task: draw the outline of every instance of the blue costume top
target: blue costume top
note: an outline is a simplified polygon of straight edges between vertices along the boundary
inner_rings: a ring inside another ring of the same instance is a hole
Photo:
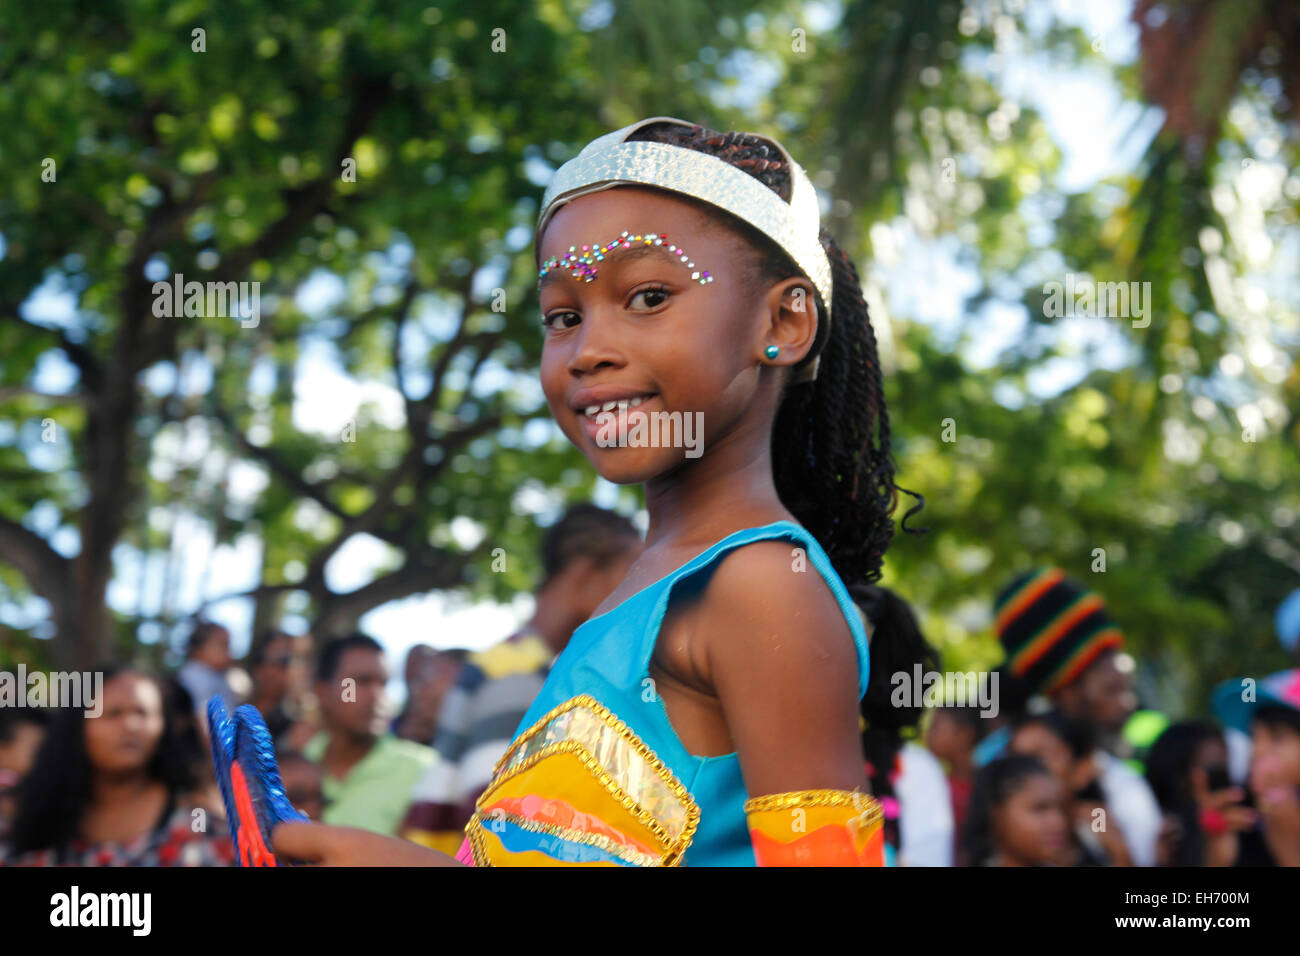
[[[582,623],[553,667],[537,699],[525,715],[467,827],[468,851],[477,865],[755,865],[755,858],[743,807],[747,797],[737,753],[702,758],[689,753],[676,734],[648,673],[673,586],[712,565],[726,551],[762,539],[788,538],[801,548],[831,589],[851,629],[857,652],[860,696],[866,690],[869,674],[868,642],[861,617],[820,544],[803,526],[785,520],[733,533],[609,611]]]

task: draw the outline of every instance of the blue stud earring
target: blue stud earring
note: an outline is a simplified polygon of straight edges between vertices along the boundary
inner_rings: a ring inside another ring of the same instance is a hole
[[[779,348],[774,345],[769,345],[765,351],[766,357],[769,359],[776,359],[779,353]]]

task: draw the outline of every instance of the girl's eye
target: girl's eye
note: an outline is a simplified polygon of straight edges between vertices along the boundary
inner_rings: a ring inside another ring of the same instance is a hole
[[[653,297],[654,301],[647,300],[644,307],[652,309],[657,307],[663,303],[670,294],[667,288],[660,286],[653,286],[638,291],[632,296],[631,303],[635,303],[639,299],[643,297]]]
[[[550,330],[555,327],[556,319],[563,320],[571,316],[574,321],[563,321],[559,328],[570,328],[578,322],[581,318],[575,312],[569,311],[558,311],[542,317],[542,324],[545,329]]]
[[[634,308],[638,308],[637,301],[643,300],[639,308],[648,309],[654,309],[660,306],[672,294],[668,288],[661,286],[651,286],[634,292],[628,304]],[[581,318],[577,313],[570,311],[557,311],[542,317],[542,326],[548,330],[571,328],[580,322]]]

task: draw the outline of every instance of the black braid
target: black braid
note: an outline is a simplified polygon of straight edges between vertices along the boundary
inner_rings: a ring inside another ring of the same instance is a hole
[[[925,709],[909,700],[896,701],[894,674],[911,674],[916,663],[926,672],[938,669],[939,657],[922,632],[916,614],[907,602],[888,588],[861,584],[848,587],[850,595],[872,626],[870,675],[868,687],[860,703],[860,709],[865,725],[862,735],[863,750],[868,762],[870,791],[878,798],[897,797],[891,777],[895,762],[904,745],[903,731],[914,731],[919,725]],[[905,852],[897,817],[887,815],[883,825],[886,843]]]
[[[833,309],[829,334],[821,344],[818,377],[814,382],[788,386],[773,427],[772,452],[775,485],[782,502],[819,541],[846,585],[878,581],[883,557],[893,535],[892,516],[900,489],[919,501],[904,517],[903,522],[923,506],[923,498],[895,485],[889,424],[876,341],[855,267],[824,228],[819,236],[830,260],[833,280]],[[720,133],[704,127],[659,123],[640,129],[631,139],[668,143],[712,154],[752,175],[789,202],[792,191],[791,174],[779,151],[758,136],[735,132]],[[761,252],[754,266],[759,279],[773,282],[803,273],[777,245],[753,227],[716,208],[708,207],[711,214],[723,216]],[[813,293],[824,329],[826,311],[819,293]]]

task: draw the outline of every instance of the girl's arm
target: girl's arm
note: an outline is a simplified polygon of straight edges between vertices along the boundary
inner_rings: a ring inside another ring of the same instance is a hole
[[[283,823],[276,827],[272,835],[273,849],[280,857],[325,866],[462,866],[460,862],[448,855],[399,838],[385,836],[361,829],[312,823]]]
[[[720,701],[751,799],[745,807],[759,865],[882,865],[881,809],[867,791],[859,721],[858,658],[850,627],[826,581],[806,559],[797,562],[790,543],[765,541],[736,550],[719,564],[708,585],[699,615],[709,678]]]

